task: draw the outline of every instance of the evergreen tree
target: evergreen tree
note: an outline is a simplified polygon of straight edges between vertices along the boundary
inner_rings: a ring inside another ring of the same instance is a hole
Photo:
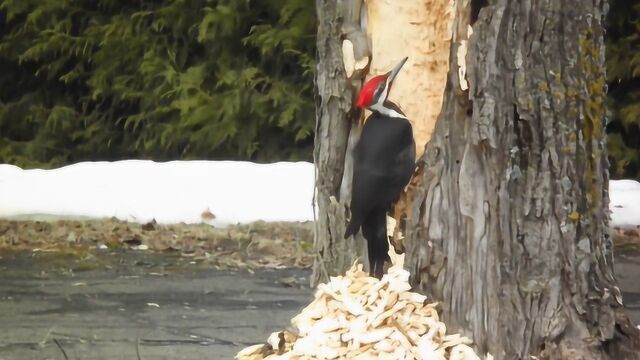
[[[166,0],[162,1],[140,0],[0,0],[0,161],[25,166],[56,166],[84,160],[113,160],[122,158],[181,159],[242,159],[262,161],[311,159],[312,135],[314,125],[313,84],[316,21],[313,4],[303,0]],[[633,0],[613,0],[611,4],[607,29],[607,67],[609,87],[609,155],[613,177],[640,177],[640,77],[640,4]]]
[[[3,70],[0,74],[0,161],[26,166],[55,166],[83,160],[110,160],[129,157],[157,159],[247,159],[263,161],[311,158],[314,111],[312,97],[315,18],[313,5],[303,0],[242,1],[236,0],[171,0],[161,1],[97,0],[1,0],[0,5],[0,64]]]
[[[640,178],[640,3],[634,0],[616,0],[611,2],[607,31],[607,70],[609,89],[609,99],[610,122],[608,126],[608,143],[610,163],[610,169],[613,177],[625,177]]]

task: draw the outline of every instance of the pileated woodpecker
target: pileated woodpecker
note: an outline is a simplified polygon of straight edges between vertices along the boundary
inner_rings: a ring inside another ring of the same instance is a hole
[[[404,188],[408,184],[415,169],[415,145],[411,124],[398,106],[387,100],[392,83],[407,59],[406,57],[388,73],[374,77],[363,85],[356,104],[357,108],[366,108],[372,111],[363,127],[360,138],[354,150],[354,164],[351,207],[351,218],[345,233],[344,238],[357,234],[361,227],[363,235],[368,242],[369,274],[379,279],[383,276],[384,263],[390,260],[388,253],[389,249],[386,224],[386,216],[393,202],[397,200]]]

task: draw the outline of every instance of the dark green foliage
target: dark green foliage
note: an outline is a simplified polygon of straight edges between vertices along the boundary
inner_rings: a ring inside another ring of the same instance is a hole
[[[313,76],[316,25],[313,3],[306,0],[164,0],[0,0],[0,103],[0,161],[26,166],[55,166],[83,160],[134,158],[171,159],[246,159],[264,161],[311,158],[312,134],[314,125]]]
[[[47,167],[85,160],[112,160],[124,158],[179,159],[244,159],[260,161],[311,159],[312,133],[314,124],[313,79],[316,22],[313,1],[303,0],[0,0],[0,163]],[[610,119],[608,127],[611,170],[614,177],[640,177],[640,3],[636,0],[612,0],[607,27],[607,61]]]
[[[609,155],[611,163],[611,173],[613,177],[625,177],[640,178],[640,3],[636,0],[612,0],[607,27],[607,71],[609,87],[609,98],[610,122],[608,126],[608,139]]]

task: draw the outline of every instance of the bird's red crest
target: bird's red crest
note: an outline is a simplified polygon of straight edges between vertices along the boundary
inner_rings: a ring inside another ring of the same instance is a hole
[[[364,108],[371,104],[374,99],[373,98],[375,94],[376,90],[381,83],[387,79],[387,75],[379,75],[372,78],[365,83],[362,88],[359,94],[358,101],[357,99],[356,106],[359,108]]]

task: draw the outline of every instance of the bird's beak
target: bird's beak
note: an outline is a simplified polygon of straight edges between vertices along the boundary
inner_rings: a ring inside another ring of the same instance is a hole
[[[389,83],[393,82],[394,78],[396,77],[400,70],[406,62],[408,59],[408,57],[406,57],[398,63],[390,72],[388,79]]]

